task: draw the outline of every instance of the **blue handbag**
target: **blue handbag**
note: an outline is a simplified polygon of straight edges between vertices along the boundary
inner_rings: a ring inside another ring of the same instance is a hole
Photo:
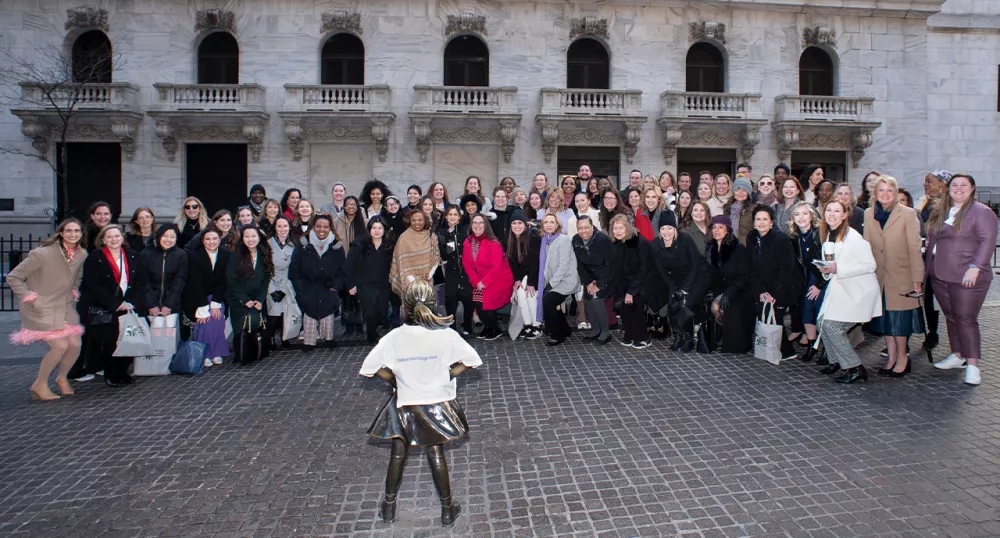
[[[201,375],[204,371],[204,361],[207,349],[207,344],[195,340],[196,335],[199,331],[200,327],[196,325],[189,340],[182,341],[178,346],[176,353],[170,363],[169,368],[170,372],[174,374],[187,375]]]

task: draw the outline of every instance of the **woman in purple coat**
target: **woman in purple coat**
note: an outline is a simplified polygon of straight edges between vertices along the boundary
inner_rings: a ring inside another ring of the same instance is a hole
[[[934,210],[927,225],[927,248],[926,267],[938,302],[945,316],[952,353],[945,359],[934,364],[936,369],[966,368],[965,383],[972,385],[981,384],[979,361],[981,357],[981,346],[978,316],[990,286],[992,278],[991,260],[998,233],[998,219],[990,208],[975,200],[976,185],[973,176],[966,174],[954,174],[949,182],[947,192]]]

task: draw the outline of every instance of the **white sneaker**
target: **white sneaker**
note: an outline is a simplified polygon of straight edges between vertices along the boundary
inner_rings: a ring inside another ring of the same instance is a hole
[[[220,365],[224,362],[222,357],[216,357],[212,359],[212,360],[215,365]]]
[[[96,375],[104,377],[104,371],[102,370],[97,372],[96,371]]]
[[[95,379],[95,375],[91,374],[87,374],[83,376],[72,380],[76,382],[82,382],[89,381]]]
[[[943,370],[957,368],[961,368],[966,366],[965,360],[953,353],[944,359],[933,364],[934,368]]]
[[[980,370],[977,366],[969,365],[966,368],[965,378],[964,382],[969,385],[979,385],[981,382],[981,377]]]
[[[204,367],[210,367],[214,364],[211,359],[206,358],[203,363]]]

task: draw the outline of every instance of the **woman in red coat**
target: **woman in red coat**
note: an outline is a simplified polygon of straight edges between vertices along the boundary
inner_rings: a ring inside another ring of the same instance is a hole
[[[470,233],[464,242],[462,261],[465,271],[473,288],[473,303],[485,327],[477,338],[494,340],[502,336],[496,311],[509,303],[513,284],[513,277],[502,247],[495,237],[485,216],[478,213],[472,216],[470,223]]]

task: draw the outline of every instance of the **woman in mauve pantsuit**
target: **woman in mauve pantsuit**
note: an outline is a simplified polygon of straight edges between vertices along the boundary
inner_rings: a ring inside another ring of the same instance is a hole
[[[932,280],[935,294],[947,321],[947,327],[952,354],[933,365],[939,369],[966,367],[965,384],[978,385],[981,381],[979,366],[981,355],[978,315],[989,289],[992,278],[991,257],[996,244],[998,225],[998,218],[988,206],[975,201],[976,184],[973,176],[966,174],[954,174],[948,184],[948,191],[933,212],[927,226],[927,272]]]

